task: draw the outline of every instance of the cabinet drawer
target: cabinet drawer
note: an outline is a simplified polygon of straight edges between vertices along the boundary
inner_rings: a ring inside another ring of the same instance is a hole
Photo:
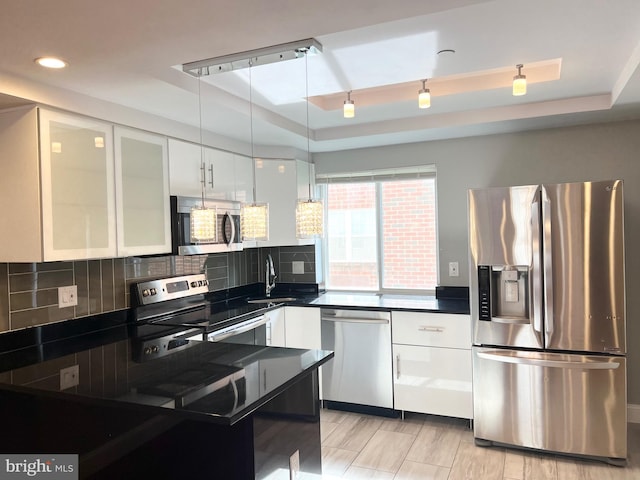
[[[472,383],[472,363],[470,350],[402,345],[393,345],[394,408],[400,410],[464,418],[473,418]]]
[[[392,343],[397,344],[471,349],[471,324],[470,315],[392,311]]]

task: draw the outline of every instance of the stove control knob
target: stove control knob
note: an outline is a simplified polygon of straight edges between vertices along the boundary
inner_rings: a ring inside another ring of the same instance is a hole
[[[150,293],[149,289],[144,289],[142,293],[143,297],[146,297],[150,295]]]
[[[151,347],[152,354],[153,353],[157,353],[159,350],[158,346],[155,346],[155,345]]]
[[[152,351],[151,347],[146,347],[144,350],[144,354],[147,355],[151,354],[152,352]]]
[[[208,286],[209,283],[208,280],[205,279],[203,282],[204,285],[207,286]]]
[[[196,281],[192,281],[190,285],[191,285],[192,288],[194,288],[198,286],[198,283]]]
[[[152,296],[157,294],[157,290],[155,288],[151,288],[150,291],[150,295],[152,295]]]
[[[200,280],[199,282],[198,280],[198,285],[201,286],[203,286],[204,285],[204,281]]]

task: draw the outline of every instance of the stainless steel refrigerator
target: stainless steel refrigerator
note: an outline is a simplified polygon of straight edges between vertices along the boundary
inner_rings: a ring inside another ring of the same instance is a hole
[[[624,464],[627,455],[625,298],[623,215],[623,181],[607,181],[470,190],[468,195],[470,250],[470,302],[473,327],[474,434],[477,445],[496,443],[586,456],[605,457],[612,464]]]

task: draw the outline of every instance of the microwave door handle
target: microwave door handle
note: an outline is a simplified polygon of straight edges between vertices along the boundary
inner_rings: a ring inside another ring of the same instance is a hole
[[[552,244],[551,203],[544,187],[542,188],[543,242],[542,248],[543,258],[544,314],[545,322],[544,326],[545,332],[545,348],[549,347],[550,341],[554,331],[553,275]]]
[[[236,236],[236,232],[235,223],[230,213],[226,211],[223,217],[222,226],[223,240],[226,245],[230,247],[234,240]],[[227,235],[226,227],[228,222],[230,225],[231,231],[230,235]]]
[[[540,211],[540,204],[538,200],[534,200],[531,205],[531,223],[532,258],[531,277],[532,275],[531,289],[532,301],[530,307],[530,313],[533,319],[533,326],[534,332],[541,346],[542,346],[542,281],[541,264]]]

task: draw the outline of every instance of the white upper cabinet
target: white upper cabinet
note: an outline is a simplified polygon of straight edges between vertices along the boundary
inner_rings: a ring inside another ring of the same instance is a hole
[[[201,182],[203,173],[201,169],[202,159],[203,154],[200,146],[192,143],[171,139],[168,140],[170,180],[170,195],[198,197],[202,195],[202,186]]]
[[[295,214],[298,198],[308,199],[308,189],[309,169],[307,163],[298,160],[270,159],[256,159],[256,202],[269,204],[269,240],[256,242],[258,247],[269,246],[285,246],[314,244],[314,239],[297,239],[296,234]]]
[[[106,257],[116,256],[116,233],[112,125],[91,119],[49,111],[32,106],[0,111],[0,155],[3,175],[0,181],[0,201],[4,207],[0,216],[4,231],[0,237],[0,261],[17,262],[35,262]]]
[[[0,214],[0,221],[7,227],[0,236],[0,262],[37,262],[115,257],[143,253],[161,253],[170,251],[167,169],[165,140],[161,137],[118,127],[116,144],[117,158],[114,154],[114,128],[112,124],[89,118],[32,106],[0,111],[0,155],[4,175],[0,181],[0,200],[5,207]]]
[[[249,157],[241,155],[235,155],[235,180],[236,200],[245,203],[250,203],[254,201],[253,190],[254,171],[253,170],[253,160]]]
[[[115,126],[115,160],[118,256],[125,256],[166,253],[171,252],[171,241],[167,141],[165,137],[137,130]]]
[[[204,175],[205,187],[205,195],[207,199],[230,200],[240,200],[236,194],[235,176],[236,164],[236,156],[231,153],[191,143],[173,139],[169,139],[170,189],[171,195],[197,197],[202,196],[202,180]],[[204,161],[204,170],[201,168]]]

